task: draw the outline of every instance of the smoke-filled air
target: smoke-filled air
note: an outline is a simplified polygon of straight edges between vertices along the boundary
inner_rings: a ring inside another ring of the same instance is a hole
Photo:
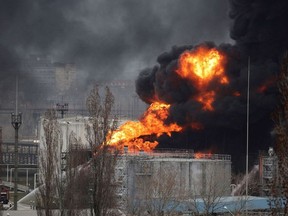
[[[234,166],[241,167],[245,159],[246,147],[248,62],[250,62],[250,117],[249,121],[250,131],[250,157],[256,160],[259,150],[265,150],[273,143],[271,114],[278,103],[277,76],[280,69],[281,57],[288,47],[288,0],[222,0],[212,1],[208,0],[180,1],[165,0],[145,1],[123,0],[119,1],[89,0],[63,0],[59,1],[43,0],[2,0],[0,4],[0,84],[1,109],[14,107],[14,84],[15,76],[19,76],[19,100],[20,108],[45,107],[63,99],[76,107],[80,107],[85,103],[83,99],[93,84],[99,81],[132,79],[135,83],[129,97],[120,91],[116,92],[116,105],[121,108],[130,103],[127,98],[136,96],[148,106],[147,110],[140,116],[138,121],[129,121],[120,126],[118,130],[108,135],[110,145],[120,148],[127,144],[130,151],[150,150],[161,148],[181,148],[192,149],[196,151],[231,154]],[[70,87],[66,89],[62,86],[42,85],[39,77],[30,70],[29,63],[36,65],[45,59],[41,64],[53,62],[53,68],[70,71],[63,65],[67,63],[77,70],[77,75]]]
[[[217,46],[214,42],[203,42],[195,45],[173,46],[170,51],[164,52],[157,57],[157,64],[153,67],[142,70],[136,81],[136,91],[140,98],[151,106],[136,125],[123,125],[112,139],[114,144],[116,138],[121,139],[117,134],[126,132],[128,127],[137,128],[137,133],[127,138],[135,144],[130,149],[139,149],[150,150],[156,148],[191,148],[197,151],[224,153],[231,153],[235,166],[242,168],[240,164],[244,164],[246,142],[247,112],[248,66],[250,70],[249,130],[250,134],[250,156],[252,160],[257,160],[258,151],[268,149],[273,143],[271,114],[276,107],[278,100],[278,93],[276,82],[282,55],[288,49],[288,33],[284,23],[288,20],[288,3],[284,1],[243,1],[232,0],[230,4],[229,16],[233,22],[230,31],[231,39],[236,40],[234,44],[223,43]],[[153,123],[146,127],[146,123],[148,115],[159,116]],[[165,116],[161,115],[158,108],[152,108],[162,106],[161,111],[165,108]],[[138,129],[139,124],[145,128],[144,132]]]

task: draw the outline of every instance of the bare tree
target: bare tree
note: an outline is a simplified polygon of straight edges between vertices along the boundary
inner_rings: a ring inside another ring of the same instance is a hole
[[[190,194],[190,198],[192,207],[192,211],[194,215],[210,215],[216,212],[220,209],[224,207],[223,201],[223,197],[230,194],[230,184],[228,184],[230,176],[227,176],[225,172],[225,168],[221,169],[218,165],[217,161],[211,161],[211,163],[202,165],[206,167],[205,168],[202,174],[202,178],[200,182],[195,180],[192,183],[192,188],[189,190]]]
[[[0,163],[3,164],[3,160],[2,147],[2,128],[0,125],[0,156],[1,154],[0,159]],[[2,209],[3,211],[3,203],[0,203],[0,216],[4,215],[3,214]],[[2,177],[2,172],[3,170],[1,165],[0,170],[1,175]],[[0,189],[2,192],[2,185],[0,185],[1,188]]]
[[[284,215],[288,215],[288,156],[288,125],[287,127],[288,119],[288,52],[286,52],[284,56],[280,73],[278,83],[278,87],[281,97],[281,103],[279,107],[273,112],[272,117],[275,125],[273,132],[275,136],[275,152],[277,156],[278,165],[277,167],[278,171],[275,174],[272,185],[271,191],[272,195],[271,202],[272,214],[276,215],[284,209]]]
[[[65,215],[70,216],[78,216],[82,214],[86,216],[86,212],[82,209],[89,208],[89,198],[87,195],[88,187],[89,183],[88,178],[88,174],[82,171],[81,170],[83,164],[87,163],[88,159],[88,154],[89,152],[87,148],[85,148],[81,141],[81,139],[77,139],[76,135],[73,131],[69,136],[69,141],[67,150],[65,153],[65,167],[62,168],[65,170],[65,183],[63,186],[64,197],[63,202],[63,206],[66,210]]]
[[[151,216],[171,215],[175,215],[175,210],[179,205],[181,201],[181,193],[178,187],[177,176],[177,172],[171,170],[174,169],[158,169],[152,176],[146,175],[148,176],[138,176],[138,183],[140,191],[140,196],[141,201],[139,207],[140,213],[144,214],[143,211],[147,211]]]
[[[42,184],[39,188],[39,192],[36,199],[37,205],[37,215],[53,216],[53,208],[56,208],[55,204],[57,200],[55,196],[57,190],[56,187],[58,180],[59,182],[58,176],[59,164],[60,130],[58,122],[56,118],[56,114],[55,110],[48,110],[45,114],[43,121],[43,125],[44,137],[42,141],[43,145],[39,150],[39,169],[40,177],[39,179]]]
[[[107,86],[104,91],[104,98],[102,100],[98,86],[95,86],[91,91],[87,99],[87,107],[90,115],[89,121],[86,125],[87,139],[92,150],[91,169],[90,192],[91,190],[91,214],[97,216],[104,216],[108,214],[108,210],[116,206],[115,198],[116,198],[114,183],[115,168],[117,160],[117,152],[112,150],[109,146],[109,138],[107,138],[108,134],[115,130],[117,125],[115,116],[112,116],[112,110],[114,103],[114,97],[109,88]]]

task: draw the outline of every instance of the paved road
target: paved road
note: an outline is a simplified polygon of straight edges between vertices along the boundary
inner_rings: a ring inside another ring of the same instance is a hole
[[[3,211],[3,216],[8,216],[6,215],[15,216],[37,216],[37,214],[36,210],[20,210],[16,211],[12,210],[7,210],[9,211]],[[8,213],[10,214],[7,214]]]
[[[10,209],[12,210],[7,210],[3,211],[3,216],[8,216],[6,215],[15,216],[37,216],[37,212],[36,210],[32,210],[29,205],[18,204],[18,209],[17,211]]]
[[[10,209],[12,210],[7,210],[3,211],[3,216],[37,216],[37,211],[31,209],[31,206],[23,204],[24,203],[18,203],[17,208],[18,209],[17,211]],[[91,216],[90,215],[90,209],[83,209],[80,213],[79,215]],[[113,215],[121,216],[125,216],[126,215],[119,210],[115,210],[115,209],[110,212],[113,212]],[[59,213],[59,210],[53,210],[57,213]],[[55,215],[57,215],[56,213]]]

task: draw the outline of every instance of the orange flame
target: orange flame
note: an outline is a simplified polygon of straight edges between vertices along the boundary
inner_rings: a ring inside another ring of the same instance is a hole
[[[191,124],[191,128],[193,128],[195,130],[200,130],[204,128],[202,124],[198,122],[192,122]]]
[[[238,91],[234,92],[233,95],[237,97],[241,96],[241,93]]]
[[[203,152],[196,152],[198,153],[194,153],[194,158],[197,159],[210,159],[212,157],[212,153],[210,152],[205,153]]]
[[[258,87],[257,92],[260,93],[264,93],[267,89],[268,87],[265,85],[261,85],[263,86]]]
[[[205,92],[197,97],[196,96],[196,100],[203,104],[203,110],[213,111],[214,109],[212,105],[212,104],[214,101],[215,92],[213,91],[208,91],[210,92]]]
[[[136,151],[143,150],[147,152],[151,151],[158,145],[158,141],[149,142],[151,141],[144,141],[141,137],[148,135],[153,135],[159,136],[163,134],[170,136],[172,132],[179,132],[183,128],[174,123],[173,124],[165,125],[164,122],[167,118],[170,105],[157,102],[153,102],[143,115],[140,121],[128,121],[122,125],[116,131],[109,133],[107,139],[109,140],[108,144],[117,148],[121,151],[124,147],[124,145],[128,146],[129,151]]]
[[[256,91],[258,93],[263,93],[270,87],[274,84],[276,79],[274,78],[276,77],[271,77],[267,80],[260,86],[258,88]]]
[[[193,51],[187,51],[182,54],[179,59],[179,67],[175,72],[184,79],[190,80],[198,91],[197,95],[193,96],[195,100],[202,104],[202,109],[208,111],[214,111],[213,104],[215,100],[217,89],[212,90],[209,86],[210,81],[217,82],[223,85],[229,83],[228,79],[224,74],[224,66],[225,60],[224,55],[214,48],[200,47]],[[153,102],[139,121],[129,121],[120,126],[117,130],[108,134],[107,139],[109,145],[123,151],[124,145],[127,146],[129,151],[138,151],[143,150],[147,152],[151,151],[158,145],[158,141],[147,141],[144,136],[156,136],[158,137],[163,134],[170,136],[172,132],[180,132],[183,128],[174,123],[168,125],[164,124],[169,114],[169,109],[170,105],[158,102]],[[203,125],[197,122],[195,122],[190,125],[193,129],[198,130],[203,129]]]
[[[206,47],[199,47],[198,49],[191,51],[187,51],[182,54],[179,59],[179,68],[175,71],[183,78],[188,79],[193,82],[194,86],[199,90],[200,94],[194,98],[203,105],[203,110],[211,111],[214,109],[212,105],[215,99],[215,92],[207,89],[208,84],[213,80],[217,81],[221,84],[229,84],[228,78],[224,75],[224,68],[225,60],[224,55],[214,48],[210,49]]]

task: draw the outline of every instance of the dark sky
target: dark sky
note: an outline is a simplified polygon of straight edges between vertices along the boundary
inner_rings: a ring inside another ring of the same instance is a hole
[[[116,1],[96,0],[0,0],[0,64],[1,78],[11,75],[11,71],[7,74],[7,68],[13,67],[17,69],[17,63],[19,59],[28,54],[38,53],[52,55],[56,61],[72,62],[76,63],[84,77],[91,79],[135,79],[142,68],[153,65],[158,55],[176,45],[194,44],[208,40],[212,40],[217,43],[230,42],[229,32],[228,1],[224,0],[213,1],[209,0],[178,1],[170,0],[122,0]]]

